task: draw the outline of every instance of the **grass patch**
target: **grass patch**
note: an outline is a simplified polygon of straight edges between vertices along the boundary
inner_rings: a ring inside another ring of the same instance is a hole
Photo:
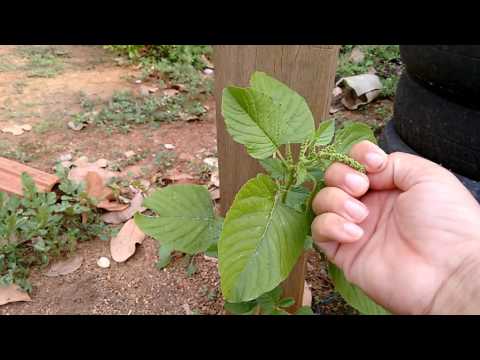
[[[0,156],[23,163],[29,163],[39,158],[37,152],[39,148],[38,144],[27,142],[21,142],[16,145],[13,145],[13,150],[11,145],[4,141],[0,143]]]
[[[375,69],[376,73],[381,79],[383,86],[381,97],[394,97],[397,84],[403,68],[400,58],[399,45],[343,45],[340,52],[339,63],[337,69],[337,76],[344,77],[358,75],[368,73],[371,68]],[[355,64],[350,60],[351,51],[357,46],[365,54],[364,59],[361,63]]]
[[[17,68],[16,67],[5,55],[1,56],[0,57],[0,72],[6,72],[13,71]]]
[[[105,47],[115,52],[128,58],[128,62],[141,65],[142,73],[142,80],[156,80],[161,87],[174,84],[182,84],[189,95],[193,97],[203,94],[208,95],[212,93],[213,89],[213,77],[203,75],[202,70],[206,68],[211,57],[213,51],[211,46],[205,45],[113,45]]]
[[[23,57],[27,59],[28,61],[24,68],[27,72],[27,77],[32,77],[49,78],[54,77],[62,73],[64,69],[64,64],[62,58],[63,58],[69,55],[67,53],[50,46],[24,46],[17,48],[17,52]]]
[[[73,120],[76,124],[81,123],[93,123],[105,129],[110,133],[116,132],[127,133],[131,130],[132,126],[143,124],[157,125],[161,122],[168,122],[178,120],[186,120],[192,118],[200,118],[206,111],[202,104],[198,101],[192,99],[188,96],[180,93],[174,96],[154,96],[154,95],[138,97],[134,95],[131,91],[120,91],[114,93],[112,97],[109,101],[99,104],[95,101],[82,97],[80,101],[82,107],[85,111],[78,113],[73,116]]]
[[[59,166],[56,173],[62,178],[58,193],[53,192],[43,193],[38,192],[32,179],[26,174],[22,175],[24,197],[20,198],[0,193],[0,287],[14,283],[31,292],[32,288],[27,279],[32,266],[47,266],[52,259],[74,252],[78,242],[98,237],[105,239],[109,239],[109,230],[101,220],[96,208],[94,199],[89,198],[85,191],[83,183],[79,184],[74,183],[67,179],[67,171]]]
[[[32,128],[33,131],[38,134],[44,134],[54,130],[58,130],[64,126],[63,117],[62,113],[60,112],[54,112],[56,113],[49,114],[46,118],[39,122],[33,125]]]

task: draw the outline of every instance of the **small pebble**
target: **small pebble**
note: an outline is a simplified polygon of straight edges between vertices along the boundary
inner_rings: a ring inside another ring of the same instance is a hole
[[[104,257],[100,257],[97,262],[97,265],[102,268],[109,268],[110,266],[110,260],[108,258]]]
[[[214,70],[209,68],[207,68],[202,72],[206,75],[212,75],[214,72]]]
[[[176,146],[172,144],[164,144],[164,146],[167,150],[171,150],[175,149]]]
[[[127,151],[124,153],[125,157],[129,158],[135,155],[135,152],[133,151]]]

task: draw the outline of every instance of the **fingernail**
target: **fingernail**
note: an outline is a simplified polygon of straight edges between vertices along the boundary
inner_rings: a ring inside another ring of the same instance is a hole
[[[362,228],[355,224],[351,223],[345,223],[343,226],[344,230],[347,235],[353,239],[357,240],[361,238],[363,236],[364,232]]]
[[[354,220],[360,222],[364,220],[368,215],[368,209],[362,204],[356,201],[349,199],[344,204],[345,209],[350,217]]]
[[[352,192],[356,193],[360,191],[364,190],[365,187],[368,187],[368,183],[366,179],[362,176],[358,174],[352,173],[350,173],[346,175],[345,181],[346,185]]]
[[[384,152],[383,154],[376,152],[371,152],[367,154],[365,159],[366,163],[370,169],[374,170],[379,169],[381,168],[386,160],[387,156]]]

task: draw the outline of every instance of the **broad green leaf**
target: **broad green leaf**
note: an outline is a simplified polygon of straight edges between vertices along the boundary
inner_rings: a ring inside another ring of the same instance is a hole
[[[286,168],[280,159],[268,158],[267,159],[263,159],[259,161],[263,168],[269,173],[272,178],[277,179],[285,179],[288,174],[288,172]]]
[[[277,186],[270,177],[261,174],[246,183],[239,192],[227,214],[218,246],[219,254],[219,268],[222,290],[225,299],[231,302],[240,302],[252,300],[273,289],[283,281],[291,271],[303,249],[305,236],[309,227],[306,221],[306,216],[281,203]]]
[[[390,313],[370,299],[361,289],[347,281],[343,273],[343,271],[333,264],[329,262],[329,274],[335,286],[336,291],[341,295],[348,304],[363,314],[368,315],[389,315]]]
[[[373,132],[369,126],[363,123],[359,123],[357,122],[353,123],[349,122],[350,123],[345,123],[343,127],[339,130],[337,132],[335,136],[334,146],[337,151],[344,154],[348,154],[352,146],[357,143],[364,140],[368,140],[376,144],[376,139]]]
[[[171,259],[171,253],[173,252],[173,248],[168,245],[163,244],[165,245],[161,245],[158,251],[159,260],[157,261],[156,265],[158,269],[162,269],[168,265],[170,263]]]
[[[320,124],[318,128],[315,132],[314,139],[314,144],[317,146],[324,146],[330,144],[334,136],[335,130],[335,120],[331,119],[333,120],[324,121]]]
[[[237,303],[231,303],[226,301],[224,304],[224,308],[230,313],[239,315],[242,314],[249,314],[257,305],[256,301],[245,302]]]
[[[156,191],[149,197],[144,200],[143,206],[154,211],[160,216],[152,217],[139,214],[135,214],[135,222],[143,232],[161,242],[162,246],[166,245],[178,251],[193,255],[206,250],[217,240],[222,222],[221,218],[216,220],[210,195],[205,187],[197,185],[185,185],[172,185]]]
[[[251,156],[258,159],[264,159],[270,157],[278,148],[280,144],[281,124],[279,120],[279,108],[275,105],[270,97],[260,92],[251,89],[235,87],[228,87],[223,91],[222,106],[222,114],[224,118],[227,130],[234,140],[239,143],[244,145]]]
[[[280,116],[279,120],[282,124],[282,131],[280,139],[280,144],[295,143],[301,143],[312,135],[315,130],[314,119],[306,101],[303,97],[286,85],[262,72],[255,72],[252,76],[250,82],[251,87],[255,90],[265,94],[271,97],[276,105],[280,106]]]
[[[298,315],[314,315],[314,313],[311,308],[312,307],[306,306],[302,306],[304,307],[299,308],[295,314]]]

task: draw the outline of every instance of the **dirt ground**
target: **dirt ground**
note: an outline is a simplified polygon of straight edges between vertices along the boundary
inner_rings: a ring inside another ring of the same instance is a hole
[[[155,171],[155,154],[165,150],[163,144],[174,144],[174,170],[197,177],[201,176],[200,168],[203,158],[216,155],[215,106],[213,97],[206,100],[208,112],[200,121],[163,123],[152,131],[152,127],[145,125],[136,126],[127,134],[111,134],[91,124],[79,132],[68,129],[67,124],[73,115],[81,111],[80,99],[84,95],[108,100],[116,90],[130,90],[138,94],[140,86],[153,84],[135,82],[140,76],[140,70],[134,66],[119,66],[113,55],[99,46],[54,46],[62,56],[62,69],[50,77],[31,77],[23,51],[28,50],[28,46],[0,46],[0,127],[16,124],[31,124],[35,129],[18,136],[0,132],[0,156],[29,160],[28,165],[50,172],[57,159],[63,154],[72,154],[74,158],[86,155],[91,162],[102,158],[112,161],[120,160],[126,151],[146,154],[144,158],[124,171],[131,176],[148,179]],[[158,270],[155,266],[157,259],[157,243],[148,237],[126,263],[118,264],[111,260],[111,268],[103,269],[95,264],[100,256],[110,257],[108,241],[94,240],[79,244],[77,252],[84,259],[80,268],[72,274],[53,278],[44,276],[41,269],[34,269],[30,277],[33,287],[30,302],[8,304],[0,307],[0,314],[223,314],[223,304],[219,290],[219,278],[215,262],[198,255],[195,260],[198,271],[191,276],[187,275],[185,258],[177,257],[166,269]],[[312,288],[314,311],[323,314],[354,313],[333,291],[317,253],[309,255],[307,281]],[[389,100],[383,100],[359,112],[338,112],[334,117],[340,120],[359,120],[381,127],[390,114],[392,105]]]

